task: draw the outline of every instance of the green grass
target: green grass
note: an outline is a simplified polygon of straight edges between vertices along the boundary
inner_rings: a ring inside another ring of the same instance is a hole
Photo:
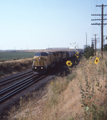
[[[33,58],[33,57],[35,53],[36,52],[0,52],[0,62],[6,61],[9,60],[14,60],[26,58]]]

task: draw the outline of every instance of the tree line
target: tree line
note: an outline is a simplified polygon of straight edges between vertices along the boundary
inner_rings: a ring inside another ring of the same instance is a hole
[[[95,55],[94,44],[92,42],[91,46],[89,45],[84,45],[84,55],[86,59],[89,59],[90,56],[94,56]],[[103,50],[106,51],[107,51],[107,44],[103,45]]]

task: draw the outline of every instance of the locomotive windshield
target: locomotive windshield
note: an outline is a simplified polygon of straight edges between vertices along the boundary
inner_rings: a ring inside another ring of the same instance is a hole
[[[49,55],[45,52],[39,52],[35,53],[35,56],[45,56]]]

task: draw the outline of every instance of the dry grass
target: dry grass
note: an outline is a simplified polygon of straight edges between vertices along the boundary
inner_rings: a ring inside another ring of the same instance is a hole
[[[32,62],[32,58],[28,58],[28,59],[12,60],[10,61],[0,62],[0,78],[5,77],[7,75],[13,74],[19,72],[24,71],[22,70],[26,70],[30,68],[31,68]]]
[[[49,83],[46,88],[48,92],[44,95],[43,95],[42,99],[36,100],[35,98],[31,100],[24,102],[26,101],[21,100],[22,102],[20,106],[21,106],[17,111],[13,110],[15,109],[14,106],[10,113],[9,120],[80,120],[106,120],[107,118],[107,69],[106,65],[107,57],[106,59],[107,53],[104,53],[104,58],[102,61],[98,55],[99,59],[99,63],[96,65],[94,62],[96,57],[92,57],[92,59],[87,60],[83,58],[82,57],[81,64],[79,64],[75,70],[72,70],[72,74],[66,77],[58,77],[54,80]]]

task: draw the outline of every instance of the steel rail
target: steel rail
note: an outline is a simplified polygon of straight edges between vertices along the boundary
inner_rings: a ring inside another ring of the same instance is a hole
[[[24,83],[25,83],[31,78],[33,78],[31,77],[35,75],[34,74],[32,75],[31,76],[21,80],[21,81],[18,82],[4,89],[0,91],[0,95],[1,95],[17,87]]]
[[[33,79],[29,79],[29,82],[28,82],[17,88],[11,92],[10,92],[2,97],[0,99],[0,104],[2,102],[13,95],[20,91],[26,87],[27,87],[27,83],[29,86],[31,84],[30,81],[30,80],[34,80]],[[28,83],[29,83],[30,84],[28,84]]]
[[[12,76],[9,77],[5,79],[1,80],[0,79],[0,83],[7,81],[11,79],[13,79],[20,76],[21,75],[22,75],[32,72],[32,70],[29,70],[29,71],[19,74]]]
[[[34,80],[33,78],[35,77],[35,76],[29,79],[27,82],[28,83],[23,84],[19,87],[18,87],[12,91],[0,98],[0,103],[1,103],[5,100],[19,92],[33,84],[41,79],[42,79],[46,76],[44,75],[42,76],[35,81]]]
[[[17,77],[16,78],[11,80],[10,78],[10,80],[5,82],[5,83],[0,84],[0,87],[7,84],[17,80],[28,76],[34,73],[31,71],[30,72]],[[26,74],[27,74],[27,75],[26,76]],[[3,80],[3,82],[4,82],[4,81]]]

